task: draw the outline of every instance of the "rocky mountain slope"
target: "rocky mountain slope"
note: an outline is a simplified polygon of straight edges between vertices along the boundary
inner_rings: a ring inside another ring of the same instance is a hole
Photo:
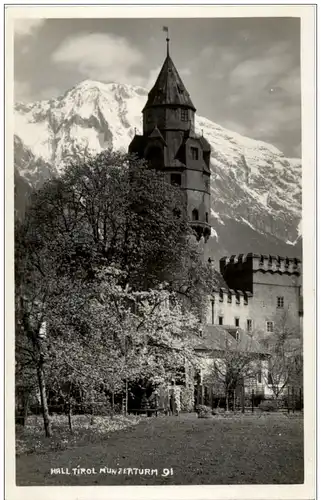
[[[211,182],[212,198],[211,222],[213,229],[209,244],[211,254],[217,260],[223,255],[254,252],[300,256],[301,250],[301,160],[287,158],[277,149],[271,145],[244,137],[228,130],[202,117],[196,117],[196,131],[205,135],[212,147],[212,178]],[[141,111],[147,99],[147,91],[140,87],[114,83],[108,84],[86,80],[56,99],[26,104],[17,103],[15,109],[15,160],[16,182],[16,211],[23,211],[24,201],[31,186],[37,186],[52,175],[59,175],[68,165],[68,160],[85,152],[99,152],[109,147],[126,150],[136,130],[141,131]]]

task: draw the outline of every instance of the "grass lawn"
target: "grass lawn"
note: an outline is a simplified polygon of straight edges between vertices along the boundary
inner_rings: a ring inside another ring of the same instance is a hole
[[[137,425],[111,433],[109,437],[93,443],[79,445],[70,449],[29,454],[22,454],[16,458],[17,486],[38,485],[135,485],[230,484],[296,484],[304,482],[303,447],[303,418],[299,416],[272,414],[259,416],[245,415],[233,416],[229,418],[217,417],[210,419],[197,419],[195,415],[182,415],[178,417],[143,418]],[[78,467],[86,469],[95,469],[96,474],[74,474],[72,468]],[[62,468],[71,474],[51,474],[51,468]],[[99,472],[104,468],[122,470],[122,474]],[[136,468],[141,470],[129,475],[125,468]],[[166,468],[174,471],[164,478],[162,472]],[[158,474],[149,475],[147,469],[157,469]]]

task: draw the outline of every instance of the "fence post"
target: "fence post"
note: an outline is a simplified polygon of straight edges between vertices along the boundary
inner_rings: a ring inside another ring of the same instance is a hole
[[[200,386],[201,385],[197,384],[197,390],[196,401],[196,405],[199,406],[200,404]]]
[[[287,400],[288,413],[290,413],[290,388],[288,384],[287,388],[288,398],[287,396],[288,402]]]
[[[245,389],[244,384],[243,382],[241,394],[242,400],[242,413],[246,412],[245,411]]]
[[[300,411],[302,411],[303,407],[302,400],[302,390],[300,387],[299,392],[299,400],[300,404],[299,402],[300,406],[298,407],[300,407]]]
[[[252,401],[252,413],[254,413],[254,389],[252,389],[252,399],[251,397]]]
[[[295,395],[294,386],[292,386],[292,411],[294,414],[295,410]]]

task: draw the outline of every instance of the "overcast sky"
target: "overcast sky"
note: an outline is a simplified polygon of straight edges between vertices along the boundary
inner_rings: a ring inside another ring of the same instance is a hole
[[[226,18],[222,19],[112,19],[81,19],[19,20],[15,22],[15,100],[30,101],[55,97],[85,79],[91,79],[107,82],[112,81],[140,85],[150,89],[164,60],[166,49],[165,34],[162,30],[163,25],[169,27],[171,42],[171,56],[190,94],[198,114],[232,130],[251,137],[269,142],[280,148],[288,156],[301,156],[300,33],[300,20],[296,18]]]

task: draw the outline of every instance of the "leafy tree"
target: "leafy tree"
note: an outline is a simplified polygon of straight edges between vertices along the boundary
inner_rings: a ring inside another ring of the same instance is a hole
[[[210,267],[202,262],[201,257],[190,231],[181,191],[165,182],[163,176],[148,168],[134,157],[108,151],[102,154],[71,165],[62,177],[48,182],[34,194],[23,221],[17,222],[15,238],[17,339],[17,364],[33,366],[37,373],[46,434],[50,436],[50,425],[46,391],[45,369],[52,385],[56,385],[68,400],[73,386],[89,394],[98,387],[113,391],[120,390],[124,380],[133,380],[143,376],[163,381],[169,368],[181,364],[183,359],[192,357],[192,350],[186,332],[194,331],[195,315],[202,316],[203,300],[213,284],[213,275]],[[46,335],[42,335],[43,324],[47,324]],[[161,307],[165,300],[167,307]]]

